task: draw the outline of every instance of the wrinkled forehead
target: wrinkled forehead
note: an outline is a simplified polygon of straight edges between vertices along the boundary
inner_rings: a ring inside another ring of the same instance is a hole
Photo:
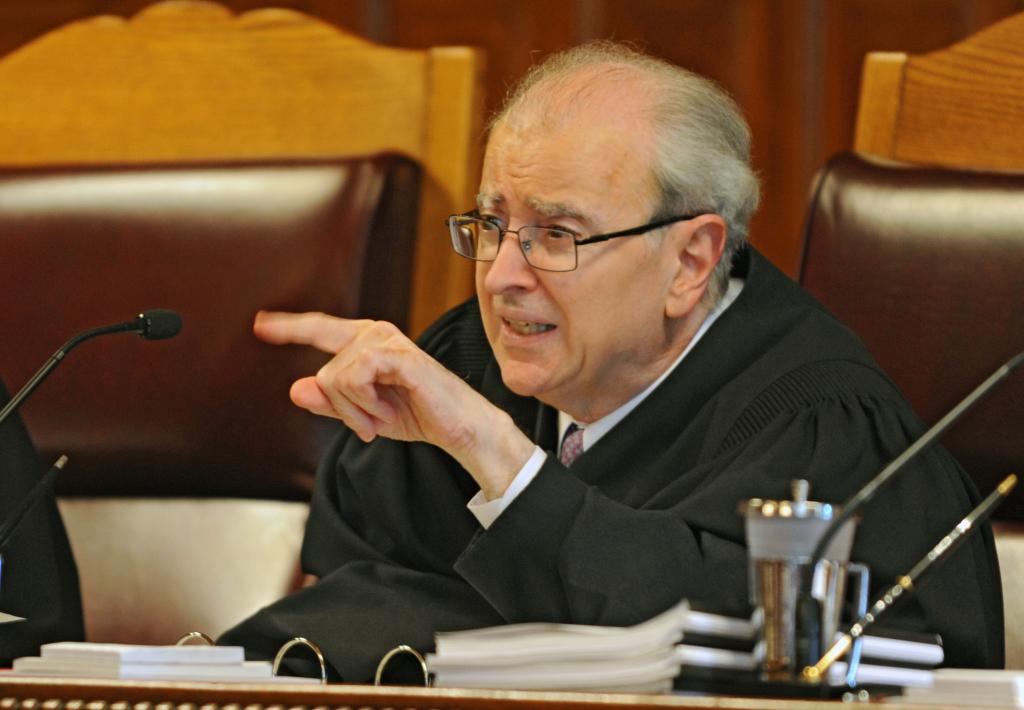
[[[622,200],[646,205],[658,197],[653,170],[653,145],[646,116],[628,105],[611,101],[598,108],[590,101],[568,107],[541,103],[523,106],[494,125],[488,141],[478,203],[481,208],[491,208],[511,193],[538,215],[565,216],[597,216],[607,211],[599,206],[603,200]]]
[[[659,86],[658,79],[632,66],[607,63],[595,63],[539,80],[510,104],[492,127],[489,139],[499,132],[524,137],[530,135],[541,136],[577,132],[595,134],[605,130],[618,132],[620,139],[641,146],[650,141]]]

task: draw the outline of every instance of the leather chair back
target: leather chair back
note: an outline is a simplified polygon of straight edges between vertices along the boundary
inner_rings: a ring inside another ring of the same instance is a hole
[[[90,327],[132,319],[141,310],[159,307],[176,309],[184,319],[182,333],[168,341],[142,341],[131,335],[110,335],[78,346],[20,410],[45,460],[66,452],[72,461],[58,489],[64,494],[209,495],[308,500],[315,466],[336,425],[294,408],[287,395],[291,381],[317,370],[327,357],[306,348],[281,348],[259,343],[250,330],[257,309],[318,310],[346,316],[379,317],[405,323],[418,183],[416,166],[396,155],[322,161],[14,169],[0,169],[0,331],[0,371],[14,391],[71,335]]]
[[[927,424],[935,422],[1003,363],[1024,348],[1024,186],[1024,174],[990,173],[909,166],[843,153],[829,161],[818,177],[808,216],[800,281],[863,339]],[[1024,419],[1024,372],[1017,372],[946,434],[943,441],[985,493],[1024,463],[1024,438],[1019,431]],[[997,512],[997,518],[1024,519],[1024,496],[1014,495]]]

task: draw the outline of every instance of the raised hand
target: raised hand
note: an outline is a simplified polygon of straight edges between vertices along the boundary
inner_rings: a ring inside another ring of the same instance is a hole
[[[258,312],[253,333],[269,343],[310,345],[334,356],[316,375],[296,380],[291,389],[292,402],[315,413],[340,419],[363,441],[371,441],[378,436],[407,441],[423,441],[439,446],[461,463],[477,480],[487,498],[498,497],[533,452],[533,444],[516,427],[509,416],[420,349],[395,326],[387,322],[343,319],[317,313]]]

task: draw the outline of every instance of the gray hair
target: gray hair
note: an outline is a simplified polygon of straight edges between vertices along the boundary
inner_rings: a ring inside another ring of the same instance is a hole
[[[489,130],[525,104],[539,109],[537,102],[554,101],[575,83],[573,99],[585,101],[591,90],[571,80],[600,67],[601,80],[636,85],[639,78],[648,82],[650,99],[646,114],[653,130],[653,176],[660,192],[654,218],[705,211],[720,214],[728,228],[724,253],[710,281],[704,301],[714,305],[726,289],[733,256],[746,243],[750,220],[759,200],[758,180],[750,164],[750,131],[736,103],[713,81],[617,42],[595,41],[552,55],[535,67],[513,88],[500,111],[490,121]]]

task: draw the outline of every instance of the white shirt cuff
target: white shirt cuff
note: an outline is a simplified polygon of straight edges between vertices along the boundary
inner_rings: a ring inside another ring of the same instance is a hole
[[[534,452],[507,488],[502,496],[488,501],[481,490],[468,502],[467,507],[484,529],[488,529],[501,514],[535,477],[546,460],[547,456],[546,451],[536,446]]]

